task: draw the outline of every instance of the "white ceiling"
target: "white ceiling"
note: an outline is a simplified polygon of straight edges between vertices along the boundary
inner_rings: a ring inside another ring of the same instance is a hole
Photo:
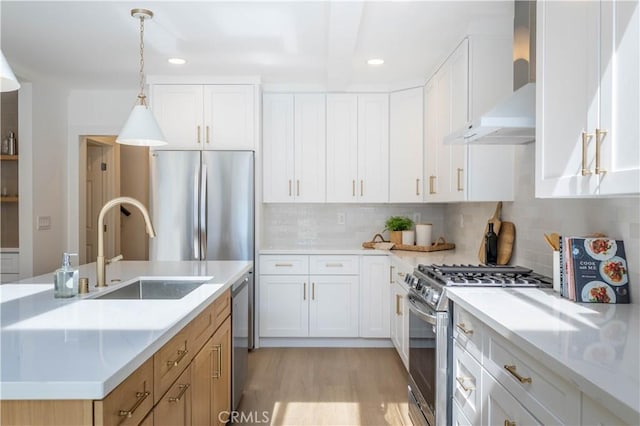
[[[138,52],[138,21],[130,16],[130,9],[140,7],[153,10],[155,17],[145,23],[145,72],[151,75],[258,75],[265,84],[279,85],[292,83],[339,91],[354,87],[385,86],[426,79],[468,31],[510,33],[513,5],[509,1],[319,2],[218,2],[143,1],[133,2],[93,1],[71,2],[47,1],[43,2],[1,0],[0,4],[1,26],[0,41],[3,52],[19,77],[29,81],[48,80],[73,88],[135,88],[137,84]],[[373,57],[384,57],[385,64],[378,67],[367,66],[366,60]],[[189,62],[181,67],[167,63],[168,57],[183,57]]]

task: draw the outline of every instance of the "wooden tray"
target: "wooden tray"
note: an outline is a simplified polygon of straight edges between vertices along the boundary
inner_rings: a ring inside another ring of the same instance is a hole
[[[414,251],[423,252],[429,252],[446,250],[450,250],[455,248],[455,244],[446,242],[443,237],[440,237],[435,243],[430,246],[406,245],[396,245],[391,249],[394,250]]]

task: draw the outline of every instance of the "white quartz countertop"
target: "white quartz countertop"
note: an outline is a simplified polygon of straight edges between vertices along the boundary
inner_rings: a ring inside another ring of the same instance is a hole
[[[578,387],[581,391],[600,403],[630,424],[639,424],[640,415],[640,308],[636,305],[580,304],[563,299],[551,290],[535,289],[518,289],[451,287],[446,290],[450,299],[477,317],[521,349],[537,359],[544,365]]]
[[[95,264],[80,266],[80,277],[90,278],[91,294],[67,299],[55,299],[53,295],[52,273],[24,280],[17,284],[0,285],[0,399],[102,399],[149,358],[207,306],[251,268],[252,261],[205,261],[161,262],[121,261],[107,266],[107,281],[120,280],[99,291],[95,289]],[[182,298],[174,300],[124,300],[92,299],[97,293],[109,291],[124,285],[138,277],[202,277],[206,282]]]

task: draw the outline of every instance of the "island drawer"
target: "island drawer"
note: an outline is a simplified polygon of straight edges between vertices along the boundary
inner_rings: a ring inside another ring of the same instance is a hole
[[[193,353],[194,348],[190,348],[189,341],[189,330],[187,326],[177,334],[158,351],[154,355],[154,402],[159,401],[164,394],[178,377],[183,370],[189,363],[194,354]]]
[[[94,424],[97,426],[126,425],[138,425],[152,409],[154,401],[153,392],[153,359],[150,358],[124,381],[119,385],[102,400],[94,401]]]
[[[154,423],[164,425],[191,425],[191,364],[187,369],[180,375],[160,400],[154,409]]]
[[[309,265],[310,274],[317,275],[355,275],[359,274],[359,256],[351,255],[345,255],[341,256],[337,255],[311,255]]]
[[[231,290],[229,289],[214,301],[213,305],[214,325],[212,332],[216,330],[224,321],[231,313]]]
[[[477,360],[482,363],[483,327],[481,321],[479,320],[473,315],[456,304],[454,307],[453,322],[453,334],[458,344],[472,355]]]
[[[262,255],[260,258],[260,273],[267,275],[307,275],[309,272],[309,256],[305,255]]]

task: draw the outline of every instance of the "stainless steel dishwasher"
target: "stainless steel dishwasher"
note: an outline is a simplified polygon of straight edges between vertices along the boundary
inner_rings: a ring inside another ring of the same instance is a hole
[[[249,336],[249,328],[250,320],[249,303],[250,291],[253,287],[253,275],[250,271],[232,285],[232,390],[232,409],[236,410],[242,397],[246,381],[248,362]]]

